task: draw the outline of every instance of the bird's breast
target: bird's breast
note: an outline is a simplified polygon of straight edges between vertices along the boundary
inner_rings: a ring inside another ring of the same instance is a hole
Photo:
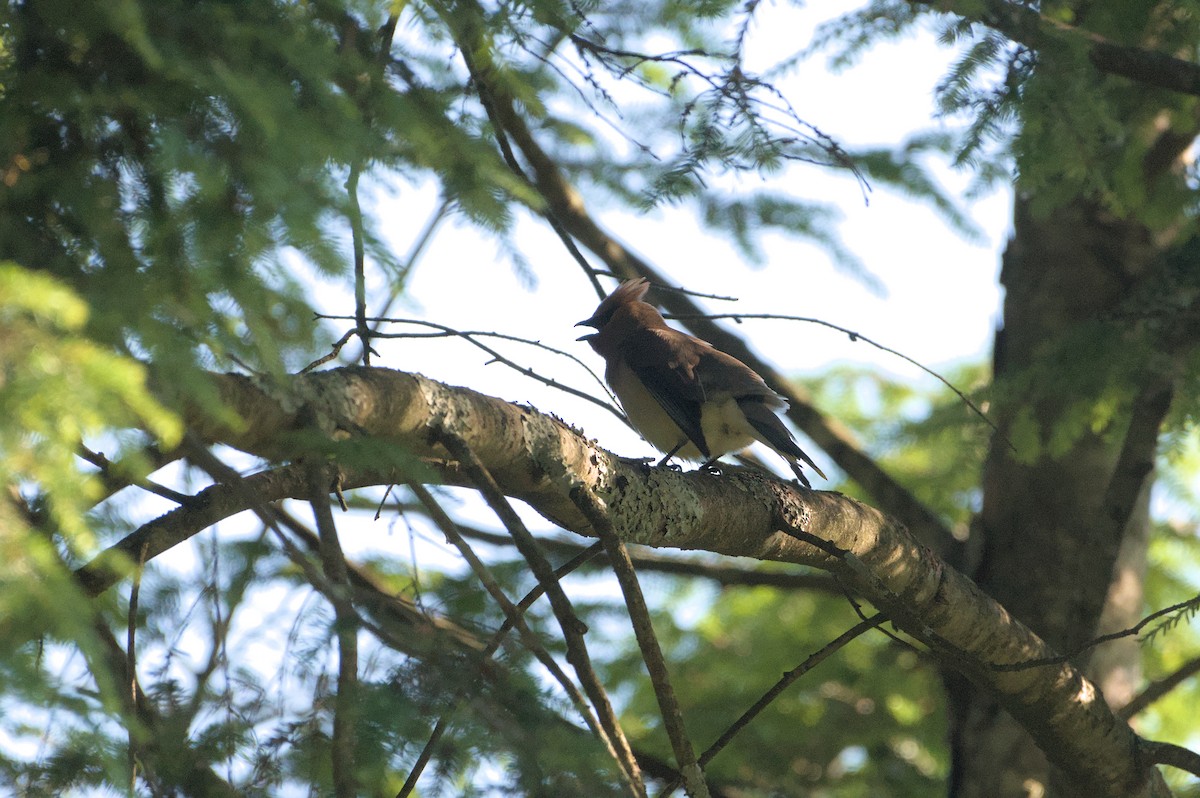
[[[630,422],[640,435],[660,451],[666,453],[675,448],[686,436],[647,389],[633,371],[620,360],[613,360],[605,372],[606,380],[617,396]],[[690,442],[675,454],[683,459],[700,460],[704,455]]]
[[[632,370],[621,361],[615,359],[606,370],[605,378],[619,399],[631,423],[640,434],[657,449],[665,453],[675,448],[686,436]],[[700,425],[711,457],[743,449],[755,440],[754,433],[734,399],[730,397],[716,402],[706,402],[701,405]],[[689,442],[675,454],[685,460],[702,460],[706,457],[693,443]]]

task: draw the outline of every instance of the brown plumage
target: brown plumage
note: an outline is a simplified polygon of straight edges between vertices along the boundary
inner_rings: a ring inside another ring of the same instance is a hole
[[[642,300],[651,285],[644,278],[624,282],[602,301],[592,316],[576,325],[596,327],[596,333],[580,337],[606,360],[605,379],[614,390],[633,426],[654,446],[665,453],[664,463],[673,455],[692,460],[705,460],[707,465],[726,453],[739,451],[758,439],[786,459],[803,486],[811,487],[798,462],[803,461],[824,479],[825,475],[799,447],[775,411],[787,407],[786,399],[769,388],[761,377],[741,361],[714,348],[707,342],[669,327],[656,308]]]

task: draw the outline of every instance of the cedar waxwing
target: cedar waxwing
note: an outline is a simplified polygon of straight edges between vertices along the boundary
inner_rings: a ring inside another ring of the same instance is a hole
[[[606,360],[605,378],[619,399],[632,425],[645,439],[666,455],[660,465],[675,455],[689,460],[705,460],[705,468],[725,453],[741,450],[758,439],[786,459],[802,485],[811,487],[797,460],[802,460],[824,479],[825,475],[799,447],[774,410],[787,408],[787,400],[769,388],[759,375],[743,363],[702,340],[669,327],[656,308],[642,300],[651,285],[641,278],[625,281],[601,302],[592,316],[576,325],[595,327],[598,332],[580,337]]]

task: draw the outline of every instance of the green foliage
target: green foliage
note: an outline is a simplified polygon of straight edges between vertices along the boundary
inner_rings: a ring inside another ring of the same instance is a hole
[[[739,785],[746,795],[800,794],[829,796],[926,795],[944,780],[946,764],[937,673],[913,653],[876,631],[858,639],[798,680],[711,762],[709,773],[722,782]],[[672,654],[672,678],[678,689],[693,742],[702,751],[781,677],[859,620],[844,598],[760,588],[731,588],[708,596],[684,590],[655,619],[656,630]],[[655,700],[644,679],[637,678],[640,662],[630,653],[613,672],[628,677],[633,696],[628,711],[638,744],[668,757],[669,745],[656,719]],[[684,629],[673,624],[672,614],[700,601],[709,609],[694,626]]]
[[[1157,13],[1154,4],[1131,4],[1113,0],[1081,7],[1076,2],[1037,7],[1045,22],[1031,23],[1032,7],[963,2],[952,5],[953,14],[941,13],[929,5],[877,0],[821,27],[809,51],[831,51],[834,66],[845,66],[879,39],[893,38],[932,18],[943,44],[959,47],[959,56],[935,91],[943,115],[966,122],[957,146],[956,164],[973,169],[977,188],[1007,180],[1015,173],[1020,187],[1043,213],[1083,196],[1119,215],[1135,217],[1158,229],[1172,224],[1182,210],[1194,209],[1192,192],[1175,173],[1147,181],[1147,160],[1154,157],[1150,149],[1165,129],[1178,129],[1185,138],[1192,127],[1198,98],[1152,89],[1130,79],[1103,74],[1092,61],[1093,37],[1188,58],[1195,55],[1200,23],[1193,0],[1172,6],[1172,13]],[[1016,30],[1022,43],[1008,38]]]
[[[924,387],[886,377],[872,370],[844,367],[805,381],[819,406],[838,408],[838,418],[870,444],[872,455],[924,503],[947,520],[953,529],[965,531],[973,514],[978,510],[982,465],[992,433],[986,422],[973,412],[962,399],[945,390],[932,391]],[[980,365],[963,365],[948,371],[943,375],[986,411],[990,408],[987,370]],[[853,483],[838,487],[841,491],[867,499]]]
[[[7,485],[36,485],[52,497],[48,507],[55,525],[73,544],[89,550],[93,544],[83,515],[101,496],[99,482],[79,469],[76,454],[84,439],[121,427],[143,428],[171,447],[178,441],[181,431],[178,421],[146,393],[144,366],[130,358],[109,351],[87,336],[89,305],[59,281],[43,273],[31,272],[10,263],[0,263],[0,413],[7,423],[0,425],[0,480]]]

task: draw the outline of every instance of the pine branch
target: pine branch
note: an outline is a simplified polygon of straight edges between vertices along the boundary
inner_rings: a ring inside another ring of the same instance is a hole
[[[1036,50],[1056,46],[1056,36],[1066,36],[1087,42],[1089,61],[1102,72],[1123,77],[1148,86],[1200,97],[1200,64],[1180,59],[1165,53],[1115,43],[1096,33],[1052,19],[1038,12],[1034,7],[1004,0],[986,0],[981,14],[973,4],[969,9],[954,0],[909,0],[915,5],[929,5],[940,11],[976,19],[1014,41]]]

